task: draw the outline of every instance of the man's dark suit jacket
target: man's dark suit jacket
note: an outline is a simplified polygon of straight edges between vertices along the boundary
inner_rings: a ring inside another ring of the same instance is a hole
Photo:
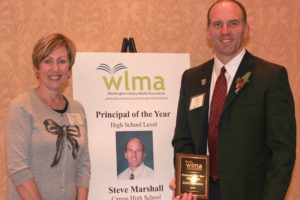
[[[220,121],[218,137],[219,167],[221,200],[283,200],[289,185],[295,159],[296,137],[296,126],[293,96],[289,85],[287,73],[284,67],[265,61],[246,52],[234,78],[226,99],[224,109]],[[210,86],[213,64],[213,59],[199,66],[187,70],[183,73],[179,100],[175,132],[172,142],[174,149],[174,153],[184,153],[207,154],[208,115],[209,107]],[[236,81],[238,77],[243,77],[247,72],[251,72],[249,80],[240,91],[236,94]],[[205,94],[203,106],[190,110],[191,99],[200,94]]]

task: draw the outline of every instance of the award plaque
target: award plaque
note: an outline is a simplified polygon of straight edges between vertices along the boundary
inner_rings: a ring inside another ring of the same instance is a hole
[[[192,193],[197,196],[197,199],[208,199],[209,173],[209,160],[208,156],[204,155],[190,154],[186,154],[176,153],[176,164],[175,168],[176,178],[176,195],[182,195],[185,193]]]

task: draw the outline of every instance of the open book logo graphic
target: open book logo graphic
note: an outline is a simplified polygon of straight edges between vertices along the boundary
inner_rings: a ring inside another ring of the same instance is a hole
[[[112,67],[104,63],[101,63],[100,65],[96,67],[97,70],[101,70],[111,75],[102,75],[102,79],[107,90],[110,91],[165,91],[165,84],[164,79],[162,76],[158,75],[153,77],[148,75],[133,75],[128,71],[126,66],[122,63],[119,63]],[[121,71],[122,69],[123,73],[118,73],[118,75],[115,74],[120,71]]]
[[[108,65],[104,63],[101,63],[97,68],[98,70],[102,70],[107,72],[113,75],[114,74],[119,71],[127,68],[124,64],[120,63],[117,64],[112,68]]]

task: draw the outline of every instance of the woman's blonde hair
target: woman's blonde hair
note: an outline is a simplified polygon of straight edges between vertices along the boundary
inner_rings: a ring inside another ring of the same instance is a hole
[[[70,71],[75,61],[76,51],[76,47],[74,43],[74,42],[64,35],[60,33],[51,33],[45,35],[39,39],[34,47],[32,55],[32,59],[34,67],[39,70],[39,66],[42,61],[48,56],[49,56],[52,51],[58,47],[64,46],[66,49],[68,54],[69,64]]]

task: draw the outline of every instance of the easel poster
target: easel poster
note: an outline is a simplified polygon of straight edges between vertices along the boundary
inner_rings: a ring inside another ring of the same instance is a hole
[[[102,53],[78,52],[73,69],[73,91],[74,98],[80,101],[85,108],[88,123],[90,152],[92,168],[89,198],[95,200],[115,200],[119,199],[126,200],[161,200],[170,199],[172,194],[168,186],[169,180],[174,175],[173,158],[173,152],[171,141],[174,131],[182,71],[190,67],[189,54],[147,53]],[[137,170],[133,173],[128,167],[129,165]],[[132,147],[127,145],[129,140]]]

